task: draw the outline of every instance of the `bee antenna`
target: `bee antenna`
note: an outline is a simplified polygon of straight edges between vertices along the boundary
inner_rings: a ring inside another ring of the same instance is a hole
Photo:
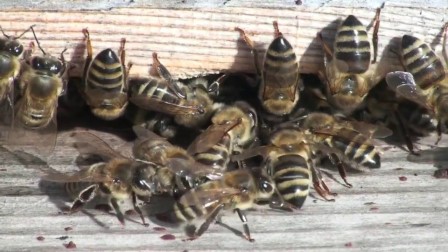
[[[11,37],[6,34],[5,33],[2,27],[0,25],[0,30],[5,37],[9,39]]]
[[[39,48],[43,53],[45,56],[46,54],[44,50],[43,50],[38,40],[34,30],[32,25],[30,28],[36,41]]]
[[[17,37],[15,38],[17,39],[21,38],[24,34],[28,32],[35,26],[37,25],[35,24],[32,25],[21,34]]]

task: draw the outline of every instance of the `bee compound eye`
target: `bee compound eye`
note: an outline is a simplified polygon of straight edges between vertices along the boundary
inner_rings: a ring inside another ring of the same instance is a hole
[[[269,182],[265,180],[264,179],[261,183],[261,189],[265,192],[272,192],[274,189],[270,182]]]

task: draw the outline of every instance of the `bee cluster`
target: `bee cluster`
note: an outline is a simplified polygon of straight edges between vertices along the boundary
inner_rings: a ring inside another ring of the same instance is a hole
[[[176,80],[153,52],[153,75],[143,78],[128,77],[131,64],[125,65],[125,42],[123,38],[118,54],[110,49],[103,50],[94,57],[88,29],[82,30],[86,40],[87,54],[82,78],[71,78],[62,53],[59,59],[49,55],[41,48],[32,26],[36,44],[44,55],[33,56],[34,42],[27,52],[18,41],[19,37],[5,36],[0,41],[0,58],[1,140],[5,145],[25,149],[32,146],[42,155],[49,155],[55,146],[57,130],[58,99],[70,114],[80,113],[86,107],[95,117],[108,121],[128,118],[136,137],[131,158],[117,152],[97,136],[86,132],[72,133],[79,154],[95,154],[102,160],[73,174],[66,174],[50,169],[45,170],[44,180],[65,182],[67,191],[76,196],[69,212],[76,212],[96,196],[102,194],[107,194],[120,222],[124,224],[124,217],[117,202],[131,197],[135,210],[146,225],[143,213],[136,200],[149,201],[152,195],[166,194],[175,199],[174,209],[155,217],[168,222],[190,222],[200,218],[205,220],[189,239],[194,239],[202,235],[223,210],[234,210],[243,223],[244,237],[252,242],[244,211],[259,203],[267,203],[272,208],[290,211],[303,207],[311,187],[325,200],[333,201],[335,195],[325,183],[319,166],[329,165],[336,168],[348,188],[352,186],[347,180],[346,170],[350,168],[379,168],[381,164],[381,152],[374,139],[387,137],[397,132],[406,143],[409,152],[414,154],[413,139],[437,131],[439,140],[448,123],[448,78],[444,64],[426,43],[408,34],[402,37],[400,47],[394,51],[401,62],[404,71],[381,73],[377,61],[377,49],[380,14],[379,9],[374,20],[372,41],[368,38],[367,29],[353,14],[341,22],[337,30],[333,45],[328,45],[318,33],[324,54],[322,69],[318,75],[319,81],[300,75],[297,58],[291,45],[274,22],[274,40],[269,44],[263,63],[257,61],[259,53],[243,28],[235,28],[254,55],[256,76],[228,74],[184,81]],[[444,28],[444,61],[448,65],[446,48],[448,24]]]

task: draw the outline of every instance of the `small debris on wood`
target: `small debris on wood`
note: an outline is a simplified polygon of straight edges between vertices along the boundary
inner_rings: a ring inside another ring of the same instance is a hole
[[[69,243],[63,244],[65,247],[65,248],[70,249],[75,249],[76,248],[76,244],[74,242],[70,241]]]
[[[387,225],[391,225],[393,223],[387,222],[383,224]]]
[[[162,227],[153,227],[153,230],[158,232],[162,232],[166,231],[166,228]]]
[[[407,177],[405,176],[400,176],[399,179],[401,181],[407,181]]]
[[[1,171],[6,171],[8,170],[3,168],[1,169],[0,170]]]
[[[295,0],[295,4],[298,5],[302,5],[303,4],[302,0]]]
[[[444,168],[446,169],[440,169],[435,171],[433,176],[436,178],[441,179],[439,178],[443,178],[448,179],[448,168]]]
[[[393,170],[404,170],[404,168],[398,167],[400,168],[396,168]]]
[[[372,202],[368,202],[364,203],[364,205],[374,205],[376,203]]]
[[[98,204],[95,206],[95,210],[97,210],[107,213],[111,212],[112,210],[111,206],[110,206],[107,204]]]
[[[64,230],[66,231],[70,231],[74,229],[71,227],[65,227]]]
[[[414,224],[410,224],[411,227],[421,227],[430,225],[432,223],[418,223]]]
[[[45,239],[45,237],[41,236],[39,236],[35,238],[39,241],[44,241]]]
[[[377,207],[372,207],[371,206],[370,211],[376,211],[380,209]]]
[[[162,235],[160,238],[163,240],[175,240],[176,238],[174,235],[170,234],[164,234],[166,235]]]
[[[64,240],[65,240],[69,238],[68,236],[61,236],[55,239]]]
[[[416,173],[414,173],[414,176],[418,176],[418,174]]]
[[[343,245],[346,247],[351,247],[354,245],[350,242],[346,243]]]

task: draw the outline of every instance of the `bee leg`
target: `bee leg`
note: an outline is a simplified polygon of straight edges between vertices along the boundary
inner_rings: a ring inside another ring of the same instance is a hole
[[[327,201],[335,201],[335,199],[330,199],[326,197],[326,195],[330,195],[334,196],[338,195],[336,193],[332,193],[329,189],[325,183],[322,179],[322,176],[319,170],[312,165],[311,168],[312,173],[312,177],[313,185],[317,193],[323,198]]]
[[[407,147],[410,153],[414,155],[419,155],[418,153],[414,151],[414,146],[412,142],[408,128],[404,125],[402,116],[398,111],[394,111],[395,116],[397,119],[399,130],[401,136],[405,141]]]
[[[435,144],[435,145],[439,145],[438,144],[440,141],[442,137],[442,123],[440,119],[439,119],[436,127],[437,131],[437,136],[438,136],[436,141]]]
[[[207,91],[210,94],[217,97],[219,94],[220,89],[219,88],[220,86],[228,76],[227,74],[224,74],[221,76],[208,86]]]
[[[137,199],[135,193],[132,193],[132,201],[134,209],[139,215],[142,221],[142,223],[144,226],[148,226],[150,225],[145,222],[145,219],[141,210],[137,205]]]
[[[236,208],[235,211],[238,215],[240,219],[243,223],[243,227],[245,239],[246,239],[251,242],[253,242],[256,240],[252,238],[251,239],[249,227],[247,223],[247,219],[245,215],[240,209]]]
[[[213,211],[207,218],[203,224],[196,230],[193,236],[188,238],[188,240],[193,240],[198,238],[208,229],[210,225],[216,218],[220,211],[224,208],[224,204],[221,204],[217,206]]]
[[[125,221],[124,216],[120,209],[118,204],[117,199],[113,198],[111,198],[110,201],[116,213],[118,219],[122,225],[125,225]]]
[[[331,152],[328,156],[328,157],[333,165],[337,166],[339,173],[341,177],[349,188],[353,187],[352,184],[349,183],[346,178],[346,171],[344,163],[341,160],[336,154],[332,153]]]
[[[250,48],[252,53],[254,56],[254,63],[256,70],[257,76],[262,76],[261,71],[261,67],[258,60],[258,51],[255,47],[255,44],[245,32],[244,30],[238,27],[237,27],[234,29],[240,33],[240,35],[244,41],[249,47]]]
[[[374,27],[372,40],[374,55],[372,62],[372,64],[376,63],[377,59],[378,45],[378,33],[380,22],[380,16],[381,8],[378,8],[374,19],[374,23],[373,27]]]
[[[87,28],[86,28],[82,30],[86,40],[86,44],[87,54],[85,62],[83,74],[84,78],[88,77],[87,76],[87,72],[93,57],[93,52],[90,37],[89,33]]]
[[[153,64],[152,67],[156,69],[158,75],[168,81],[168,86],[179,98],[184,99],[186,98],[186,93],[177,85],[176,81],[174,81],[170,73],[166,67],[158,60],[158,56],[156,52],[153,52],[152,56],[153,60]]]
[[[70,213],[76,212],[80,210],[85,204],[86,203],[92,200],[96,195],[96,193],[98,189],[98,185],[96,184],[95,184],[88,187],[80,192],[77,198],[73,203],[70,209]]]
[[[271,209],[278,209],[291,212],[295,209],[297,209],[297,207],[285,201],[284,200],[277,188],[276,187],[275,191],[278,201],[275,201],[272,197],[272,199],[269,205]]]

